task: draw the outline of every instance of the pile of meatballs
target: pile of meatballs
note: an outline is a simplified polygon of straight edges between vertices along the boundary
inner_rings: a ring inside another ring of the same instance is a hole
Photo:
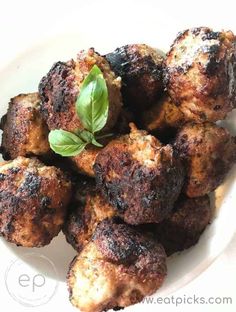
[[[216,32],[206,27],[187,29],[179,34],[166,55],[144,44],[134,44],[123,46],[103,56],[91,49],[79,53],[76,59],[65,62],[58,61],[40,81],[38,92],[29,94],[21,94],[11,99],[6,115],[1,120],[2,137],[1,150],[5,162],[0,163],[0,234],[9,242],[26,247],[41,247],[47,245],[62,230],[68,243],[78,252],[70,265],[67,278],[70,302],[84,312],[99,312],[111,309],[117,310],[139,302],[146,296],[154,293],[162,284],[167,273],[166,257],[195,245],[213,216],[209,195],[221,184],[236,161],[236,140],[227,129],[220,127],[218,122],[224,119],[236,106],[236,38],[231,31]],[[48,142],[49,130],[61,129],[73,132],[83,129],[83,125],[76,113],[75,106],[83,82],[95,63],[101,70],[108,86],[109,112],[107,122],[101,133],[113,133],[110,137],[103,139],[101,148],[90,145],[81,153],[73,157],[63,158],[53,153]]]

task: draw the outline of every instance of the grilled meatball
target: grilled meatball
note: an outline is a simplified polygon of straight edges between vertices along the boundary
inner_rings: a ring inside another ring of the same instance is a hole
[[[142,118],[144,128],[148,131],[158,133],[163,133],[171,131],[173,129],[178,129],[184,122],[184,116],[180,109],[175,105],[167,95],[166,95],[148,110],[144,112],[143,111]]]
[[[81,178],[79,182],[76,186],[76,190],[75,199],[68,214],[67,219],[64,226],[63,231],[66,237],[68,243],[72,245],[74,249],[80,252],[83,248],[90,240],[93,234],[98,223],[104,219],[112,217],[115,215],[115,211],[113,207],[103,198],[101,194],[96,188],[95,181],[92,179],[85,178]]]
[[[181,251],[195,245],[198,241],[202,233],[211,220],[212,214],[212,210],[210,206],[210,199],[206,194],[205,196],[196,198],[189,198],[182,196],[178,200],[175,204],[174,208],[169,217],[162,222],[156,225],[155,232],[157,240],[163,245],[168,256],[178,251]]]
[[[131,133],[110,142],[98,155],[95,162],[94,168],[98,187],[101,188],[104,194],[112,205],[115,207],[118,213],[127,223],[134,224],[158,222],[162,221],[172,209],[173,205],[181,190],[184,178],[184,173],[181,162],[175,156],[171,145],[164,146],[154,137],[148,134],[144,131],[137,130],[135,126],[131,124]]]
[[[103,73],[107,85],[109,101],[109,114],[106,126],[103,131],[109,130],[114,126],[119,115],[122,104],[121,98],[120,87],[121,84],[120,79],[115,76],[105,58],[95,53],[93,49],[89,49],[87,53],[83,51],[79,53],[76,61],[72,60],[65,63],[63,62],[59,62],[55,63],[47,75],[43,77],[39,85],[39,91],[42,101],[42,111],[44,118],[48,125],[49,129],[62,129],[73,132],[77,129],[83,129],[83,126],[79,118],[76,113],[75,106],[76,100],[80,92],[80,88],[83,81],[95,63],[100,68]]]
[[[39,110],[40,108],[40,99],[38,93],[31,93],[29,94],[21,94],[11,99],[9,105],[7,114],[2,118],[1,129],[3,130],[1,150],[3,154],[3,158],[7,160],[16,158],[18,156],[30,156],[34,155],[41,156],[48,156],[50,149],[48,141],[48,129],[46,123],[44,122]]]
[[[70,295],[70,301],[75,307],[79,308],[81,312],[97,312],[106,311],[112,308],[116,310],[123,308],[141,301],[145,296],[153,294],[162,284],[166,274],[166,257],[164,249],[161,245],[137,232],[127,225],[119,223],[119,221],[106,219],[99,224],[91,241],[77,257],[71,263],[67,278]]]
[[[175,104],[178,105],[184,114],[186,119],[198,122],[207,121],[215,121],[224,119],[236,104],[236,38],[231,31],[214,32],[214,30],[204,27],[187,30],[179,34],[175,40],[166,58],[166,78],[167,88],[170,95]]]
[[[199,197],[214,191],[223,181],[226,175],[233,165],[236,159],[236,139],[229,134],[228,130],[217,126],[208,122],[201,124],[188,123],[178,132],[174,145],[180,155],[184,159],[187,166],[187,178],[185,182],[184,191],[188,197]]]
[[[24,247],[40,247],[49,244],[52,239],[59,233],[63,224],[67,206],[69,202],[71,194],[71,184],[61,171],[54,167],[48,167],[36,159],[31,159],[19,157],[14,160],[1,164],[0,169],[0,234],[8,241]]]
[[[122,94],[125,106],[126,105],[135,112],[139,112],[145,110],[154,103],[155,103],[162,93],[163,89],[162,76],[162,68],[163,56],[156,50],[144,44],[134,44],[130,45],[126,45],[117,49],[113,52],[106,55],[106,58],[110,64],[115,73],[122,78]]]
[[[79,154],[77,156],[71,157],[71,161],[74,169],[80,173],[91,177],[95,177],[95,175],[93,167],[97,156],[102,149],[97,147],[93,145],[88,145],[85,150],[84,150]],[[122,108],[122,109],[116,124],[112,130],[109,136],[98,141],[104,146],[106,146],[112,139],[113,138],[118,135],[129,133],[130,128],[129,127],[129,123],[135,119],[132,113],[126,109]]]
[[[77,156],[71,157],[72,165],[73,163],[73,168],[80,173],[91,177],[94,177],[95,175],[93,167],[97,156],[101,150],[102,149],[91,145],[89,146],[79,154]]]

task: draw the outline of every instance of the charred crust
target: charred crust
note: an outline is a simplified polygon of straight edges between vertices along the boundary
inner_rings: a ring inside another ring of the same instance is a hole
[[[63,113],[67,112],[74,103],[76,99],[77,94],[75,84],[75,75],[74,73],[75,63],[73,61],[66,63],[62,62],[58,62],[54,64],[47,75],[43,77],[39,85],[39,92],[42,102],[41,111],[46,122],[49,118],[51,119],[52,114],[56,114]],[[53,118],[51,121],[49,120],[49,126],[53,127],[57,126],[56,123],[56,118]]]
[[[102,71],[107,84],[109,101],[110,105],[107,123],[102,131],[110,130],[115,124],[122,106],[122,102],[120,90],[120,81],[114,74],[105,58],[98,55],[92,48],[88,52],[82,51],[77,55],[77,59],[66,62],[59,62],[55,63],[45,77],[43,77],[39,85],[39,93],[42,101],[41,110],[43,116],[50,130],[55,129],[62,129],[72,132],[78,129],[84,129],[83,125],[79,117],[76,113],[75,103],[80,91],[80,89],[84,79],[88,74],[95,63]]]
[[[47,137],[48,133],[48,129],[40,113],[40,99],[38,93],[31,93],[27,94],[20,94],[11,99],[8,108],[2,130],[3,130],[1,148],[2,153],[5,160],[15,159],[19,156],[29,156],[38,155],[46,158],[50,156],[50,149]]]
[[[0,232],[10,242],[27,247],[39,247],[48,244],[52,238],[58,234],[62,226],[67,206],[70,200],[71,192],[71,186],[69,180],[59,170],[54,167],[46,167],[40,162],[35,159],[30,159],[19,157],[11,163],[2,166],[0,169],[5,177],[0,182]],[[51,176],[44,176],[44,172]]]
[[[1,181],[5,180],[6,176],[5,174],[0,173],[0,181]]]
[[[82,251],[83,245],[82,238],[81,236],[83,232],[87,230],[86,222],[85,217],[85,209],[86,205],[85,198],[84,200],[80,200],[73,202],[70,206],[70,210],[68,211],[66,219],[62,229],[68,243],[78,252]]]
[[[177,198],[182,187],[184,176],[184,170],[180,161],[175,160],[174,155],[170,156],[165,148],[159,150],[161,161],[160,165],[156,167],[145,167],[136,160],[134,160],[129,152],[121,149],[117,146],[112,144],[106,147],[98,156],[95,163],[94,168],[96,175],[96,181],[98,186],[111,204],[116,208],[117,212],[127,223],[134,224],[156,222],[160,222],[169,212],[172,208],[174,202]],[[112,178],[108,178],[113,171],[116,175]]]
[[[212,210],[210,206],[210,201],[209,196],[206,195],[202,197],[194,198],[190,199],[183,195],[182,194],[175,204],[174,208],[169,217],[159,224],[155,226],[156,239],[163,245],[168,256],[178,251],[181,251],[195,245],[198,241],[202,233],[210,222],[211,218],[213,214]]]
[[[3,115],[0,121],[0,129],[3,130],[4,130],[5,125],[7,120],[7,114],[6,114],[4,115]]]
[[[96,188],[95,181],[91,179],[86,179],[81,177],[81,180],[77,183],[76,190],[76,195],[70,206],[63,228],[63,232],[65,235],[67,242],[78,252],[80,252],[86,244],[90,240],[97,225],[101,217],[101,219],[111,215],[114,209],[109,205]]]
[[[167,272],[165,251],[161,245],[152,239],[140,233],[117,218],[105,219],[98,224],[92,239],[85,247],[83,251],[74,259],[70,266],[67,278],[71,301],[76,306],[82,310],[84,305],[77,296],[78,293],[76,287],[80,274],[84,274],[86,280],[91,286],[90,297],[87,305],[90,311],[98,311],[112,309],[118,307],[125,307],[138,302],[142,300],[145,295],[149,295],[155,292],[162,284]],[[108,293],[94,304],[94,295],[96,296],[98,287],[103,287],[104,281],[107,286]],[[96,284],[97,276],[102,278],[102,284]],[[84,289],[83,286],[79,290],[83,293]],[[110,296],[110,289],[114,290]],[[86,293],[88,292],[86,287],[85,289]]]
[[[115,73],[122,78],[122,89],[121,89],[125,105],[137,113],[154,103],[160,96],[163,90],[162,77],[163,79],[163,57],[158,54],[155,50],[145,45],[138,45],[126,45],[117,49],[113,52],[108,54],[105,56]],[[146,50],[144,54],[142,54],[142,50]]]
[[[132,265],[137,265],[142,273],[146,272],[150,273],[152,267],[153,273],[157,267],[162,263],[162,267],[165,260],[165,253],[163,248],[153,240],[138,232],[132,227],[125,224],[118,218],[112,218],[110,219],[106,219],[99,223],[95,231],[92,241],[96,244],[103,256],[108,261],[113,262],[118,264],[122,264],[128,267],[132,270]],[[165,264],[162,272],[165,276]],[[144,266],[146,262],[147,267]]]
[[[36,196],[40,188],[42,179],[37,175],[33,173],[29,172],[27,172],[25,176],[25,179],[22,185],[20,186],[19,191],[21,193],[25,193],[29,196]]]
[[[235,162],[236,155],[234,138],[230,136],[229,132],[226,129],[218,127],[214,124],[207,122],[202,124],[188,123],[178,132],[174,143],[174,147],[181,158],[183,159],[186,166],[187,176],[184,185],[183,191],[190,197],[197,197],[202,196],[216,189],[222,182],[228,172]]]
[[[47,209],[51,204],[51,199],[47,196],[43,196],[41,200],[40,205],[42,209]]]
[[[185,117],[189,121],[193,120],[198,122],[222,120],[226,117],[227,113],[231,111],[235,105],[236,83],[236,76],[233,67],[235,56],[235,45],[236,39],[232,32],[215,32],[208,28],[204,27],[200,27],[183,31],[173,43],[165,61],[164,83],[174,103],[179,106]],[[216,105],[221,108],[215,109]]]
[[[117,76],[123,77],[124,81],[127,79],[129,70],[130,70],[131,64],[128,60],[128,45],[118,48],[113,52],[106,55],[105,56],[107,60],[112,67],[113,70]]]
[[[217,40],[221,38],[221,34],[220,32],[216,32],[209,29],[207,29],[209,30],[205,32],[202,36],[202,40]]]

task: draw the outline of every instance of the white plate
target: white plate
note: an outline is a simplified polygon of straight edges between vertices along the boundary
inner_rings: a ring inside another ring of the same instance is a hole
[[[134,39],[128,31],[128,33],[107,38],[103,38],[101,34],[92,37],[85,34],[87,32],[65,34],[49,40],[28,50],[16,58],[0,72],[0,91],[1,97],[0,116],[6,112],[8,100],[19,93],[25,93],[37,90],[39,80],[50,68],[53,63],[58,60],[66,60],[75,56],[78,50],[93,46],[102,54],[112,50],[116,47],[122,44],[143,41],[158,48],[166,50],[173,38],[173,33],[177,33],[177,29],[173,30],[173,23],[165,27],[166,20],[162,19],[159,24],[159,32],[151,33],[146,34],[148,39],[144,40],[145,34],[141,34],[140,41],[138,34]],[[220,187],[212,198],[213,202],[216,206],[216,217],[213,222],[204,233],[196,246],[184,252],[179,255],[175,255],[168,260],[168,276],[162,288],[158,291],[157,295],[165,296],[179,289],[192,280],[206,269],[219,254],[223,251],[230,241],[235,231],[235,227],[236,211],[235,207],[236,195],[236,169],[234,168],[229,175],[225,183]],[[69,262],[71,261],[75,253],[71,247],[66,243],[61,233],[49,246],[39,249],[30,250],[25,248],[18,247],[0,240],[1,262],[3,270],[7,270],[9,262],[15,258],[18,257],[23,259],[25,254],[32,251],[37,254],[46,256],[53,262],[58,272],[58,279],[62,295],[57,295],[57,301],[68,311],[73,309],[68,303],[64,281]],[[31,266],[36,273],[43,273],[50,278],[50,272],[36,262],[27,261],[26,257],[26,266]],[[236,135],[236,112],[234,112],[224,124]],[[127,310],[134,311],[138,308],[134,306]],[[155,45],[157,33],[158,35],[158,41]]]

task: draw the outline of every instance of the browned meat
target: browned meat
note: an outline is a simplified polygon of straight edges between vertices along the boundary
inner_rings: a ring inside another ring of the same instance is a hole
[[[102,71],[107,84],[109,101],[109,114],[107,123],[103,131],[108,131],[115,125],[121,109],[122,103],[120,90],[121,80],[115,76],[105,58],[95,53],[93,49],[89,49],[87,53],[83,51],[79,53],[76,61],[72,60],[65,63],[63,62],[59,62],[55,63],[47,75],[43,77],[39,85],[39,91],[42,101],[42,111],[44,118],[48,125],[49,129],[62,129],[73,132],[78,129],[84,129],[75,110],[75,106],[76,100],[79,94],[81,85],[84,79],[88,74],[95,63]]]
[[[154,104],[161,95],[163,91],[163,86],[162,73],[163,69],[162,64],[163,60],[163,56],[156,50],[144,44],[134,44],[130,45],[126,45],[117,49],[113,52],[106,55],[106,58],[110,64],[115,73],[122,78],[122,94],[124,102],[132,111],[139,113]]]
[[[92,240],[86,245],[84,249],[72,262],[68,273],[67,280],[70,296],[70,302],[82,312],[100,312],[115,308],[113,309],[123,308],[141,301],[145,296],[153,294],[162,284],[166,274],[166,257],[164,249],[161,245],[137,232],[127,225],[115,220],[106,219],[98,225]]]
[[[97,155],[102,151],[102,149],[92,145],[88,145],[84,151],[83,151],[78,155],[74,157],[71,157],[71,161],[74,169],[80,173],[91,177],[95,177],[94,169],[93,166],[94,166]],[[116,124],[110,133],[111,135],[106,138],[104,138],[98,141],[104,146],[105,146],[116,136],[122,134],[129,133],[130,127],[129,129],[129,124],[134,118],[133,114],[127,110],[126,109],[122,109]]]
[[[172,209],[173,205],[181,190],[184,178],[184,171],[181,162],[177,159],[171,146],[170,145],[164,146],[154,137],[148,134],[144,131],[137,130],[135,126],[131,124],[131,134],[122,136],[110,142],[98,155],[94,167],[98,187],[102,189],[104,194],[116,209],[118,213],[127,223],[134,224],[157,222],[162,221]]]
[[[143,125],[146,130],[151,132],[160,133],[168,132],[174,129],[178,129],[184,122],[184,115],[181,111],[171,100],[166,94],[163,98],[156,103],[147,111],[143,112],[142,117]]]
[[[115,215],[115,211],[113,207],[107,203],[107,202],[96,188],[95,182],[93,179],[83,178],[81,177],[80,181],[76,186],[76,193],[74,201],[71,206],[64,226],[63,231],[66,237],[68,243],[72,245],[74,249],[80,252],[84,247],[90,240],[95,230],[98,223],[104,219],[112,217]]]
[[[175,204],[174,208],[169,217],[162,222],[158,224],[156,224],[155,229],[156,239],[163,245],[168,256],[174,253],[174,252],[181,251],[195,245],[198,241],[202,233],[211,220],[212,214],[212,210],[210,206],[210,199],[206,194],[205,196],[196,198],[189,198],[182,196],[179,199]]]
[[[3,154],[3,158],[7,160],[16,158],[18,156],[30,156],[34,155],[41,156],[49,156],[50,152],[50,149],[48,141],[48,129],[40,113],[40,99],[38,93],[31,93],[29,94],[21,94],[11,99],[9,105],[7,114],[2,118],[1,127],[3,131],[1,150]]]
[[[93,167],[97,156],[98,154],[102,149],[95,146],[90,145],[78,155],[70,158],[73,165],[73,168],[80,173],[91,177],[94,177],[95,175]]]
[[[14,160],[1,164],[0,169],[0,234],[8,241],[24,247],[40,247],[49,244],[53,237],[55,237],[60,231],[64,221],[67,206],[70,200],[71,194],[71,183],[60,170],[54,167],[48,167],[36,159],[31,159],[19,157]]]
[[[217,126],[214,124],[206,122],[207,123],[200,124],[188,123],[179,131],[175,140],[175,147],[182,158],[184,158],[187,169],[187,178],[185,182],[184,192],[186,193],[188,197],[199,197],[214,191],[223,181],[225,177],[235,162],[236,158],[236,139],[229,134],[228,130]]]
[[[201,27],[186,30],[178,35],[173,44],[166,58],[166,81],[167,89],[174,103],[181,109],[184,114],[186,119],[197,122],[208,121],[215,121],[224,119],[236,104],[236,38],[231,31],[214,32],[211,28]]]

